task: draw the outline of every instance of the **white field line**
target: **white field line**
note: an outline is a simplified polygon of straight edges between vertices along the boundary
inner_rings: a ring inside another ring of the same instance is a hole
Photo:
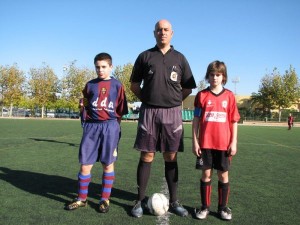
[[[265,141],[267,142],[263,144],[259,143],[255,143],[249,142],[250,143],[242,142],[238,142],[238,145],[245,145],[250,146],[248,145],[261,146],[277,147],[282,147],[290,149],[298,150],[300,147],[300,145],[292,146],[287,145],[283,145],[283,144],[271,141]]]
[[[156,223],[158,225],[169,225],[169,218],[171,213],[169,212],[167,212],[167,213],[161,216],[157,216]],[[167,198],[168,199],[169,199],[169,195],[167,183],[165,179],[165,176],[163,179],[163,183],[161,187],[161,191],[160,193],[164,194]]]
[[[284,147],[294,149],[292,148],[299,149],[300,147],[300,145],[294,145],[296,146],[288,145],[283,145],[283,144],[271,141],[265,141],[265,143],[261,143],[245,142],[238,142],[238,145],[248,145],[263,146],[267,146]],[[69,135],[71,136],[61,136],[49,137],[51,136],[43,137],[0,137],[0,140],[19,140],[32,138],[33,139],[45,139],[45,141],[55,139],[64,139],[74,137],[74,135]],[[122,138],[121,136],[121,141],[124,140],[135,140],[135,138]]]

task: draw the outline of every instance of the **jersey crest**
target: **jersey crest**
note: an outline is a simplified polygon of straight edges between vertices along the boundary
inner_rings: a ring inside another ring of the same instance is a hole
[[[104,96],[105,95],[107,91],[108,90],[104,87],[101,88],[101,92]]]

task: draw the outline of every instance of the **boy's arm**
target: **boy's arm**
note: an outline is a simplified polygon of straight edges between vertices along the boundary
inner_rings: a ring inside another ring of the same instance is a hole
[[[117,120],[117,121],[119,124],[120,126],[122,118],[120,116]]]
[[[237,152],[237,133],[238,127],[237,122],[233,122],[235,123],[232,123],[232,127],[231,142],[228,150],[228,154],[231,156],[234,156]]]
[[[196,156],[200,157],[201,153],[201,151],[198,140],[199,136],[199,123],[200,117],[194,116],[192,123],[192,148],[193,152]]]

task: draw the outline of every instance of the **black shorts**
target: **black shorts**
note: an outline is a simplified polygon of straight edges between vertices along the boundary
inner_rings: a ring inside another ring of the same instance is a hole
[[[134,146],[137,150],[147,152],[154,152],[158,151],[165,152],[172,152],[183,151],[183,130],[181,110],[181,106],[170,108],[155,108],[142,104],[140,110],[138,127],[137,134]]]
[[[203,162],[203,164],[201,167],[202,170],[211,169],[215,169],[221,171],[229,171],[230,166],[232,157],[228,155],[227,151],[216,150],[208,149],[201,149],[202,153],[201,157]]]

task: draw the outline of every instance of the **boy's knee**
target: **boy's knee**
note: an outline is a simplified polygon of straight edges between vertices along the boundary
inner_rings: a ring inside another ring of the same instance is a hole
[[[218,171],[218,178],[220,182],[224,183],[228,183],[229,181],[229,175],[228,171],[223,172],[225,171]]]

